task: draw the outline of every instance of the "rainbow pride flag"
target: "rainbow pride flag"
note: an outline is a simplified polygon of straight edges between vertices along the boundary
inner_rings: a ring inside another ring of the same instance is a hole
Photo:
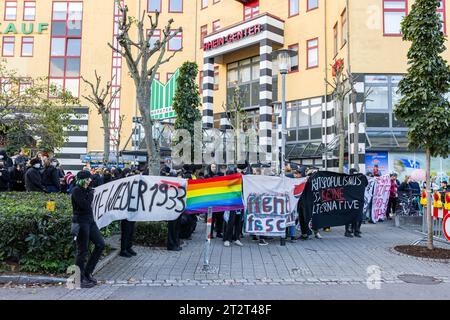
[[[187,193],[187,202],[186,213],[203,213],[207,212],[208,208],[212,207],[213,212],[220,212],[230,210],[234,210],[243,209],[242,194],[242,174],[233,174],[235,175],[230,175],[205,179],[193,180],[188,180]]]

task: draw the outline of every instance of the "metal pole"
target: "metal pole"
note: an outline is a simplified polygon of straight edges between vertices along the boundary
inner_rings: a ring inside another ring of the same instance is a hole
[[[286,104],[285,87],[285,83],[286,73],[283,72],[281,73],[282,77],[282,136],[281,157],[281,176],[284,177],[285,175],[285,153],[286,133],[286,116],[287,118],[286,109]]]
[[[207,215],[206,238],[204,250],[204,260],[203,269],[204,271],[208,270],[209,266],[209,256],[211,244],[211,235],[212,215],[212,207],[210,207],[209,206]]]
[[[286,122],[287,118],[286,109],[286,105],[285,84],[286,74],[285,72],[281,72],[282,78],[282,132],[281,165],[281,176],[283,180],[285,176],[285,153],[286,135],[287,131],[286,126],[287,128]],[[288,232],[289,228],[290,227],[286,227],[286,231],[282,237],[280,239],[280,243],[281,247],[286,245],[286,232]]]

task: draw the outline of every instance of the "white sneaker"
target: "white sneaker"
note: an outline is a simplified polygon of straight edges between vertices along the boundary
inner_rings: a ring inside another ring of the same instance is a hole
[[[234,244],[241,247],[243,246],[242,242],[239,241],[241,240],[238,240],[234,241]]]
[[[230,247],[230,245],[231,245],[229,241],[225,241],[224,244],[225,247]]]
[[[319,232],[318,232],[315,234],[315,238],[320,239],[324,238],[321,236]]]

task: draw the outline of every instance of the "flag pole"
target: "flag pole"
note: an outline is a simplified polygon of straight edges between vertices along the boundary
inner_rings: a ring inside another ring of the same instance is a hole
[[[208,207],[207,218],[206,234],[206,238],[204,250],[204,259],[203,270],[206,271],[209,269],[209,256],[211,244],[211,236],[212,216],[212,207]]]

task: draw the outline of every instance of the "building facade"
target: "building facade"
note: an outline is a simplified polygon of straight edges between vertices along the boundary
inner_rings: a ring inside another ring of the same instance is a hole
[[[126,4],[129,8],[129,15],[139,17],[145,11],[150,14],[160,11],[160,25],[150,41],[158,40],[167,20],[174,19],[173,28],[183,27],[183,31],[168,44],[168,51],[179,51],[170,62],[161,66],[155,83],[151,109],[160,126],[169,128],[175,114],[171,111],[171,99],[174,89],[174,80],[170,81],[184,61],[195,61],[199,66],[198,82],[202,96],[203,127],[225,129],[230,125],[224,115],[224,107],[229,102],[237,86],[240,90],[248,122],[259,131],[259,142],[263,150],[272,155],[260,161],[276,163],[279,144],[272,137],[280,133],[279,123],[281,88],[276,61],[271,53],[282,48],[290,48],[298,53],[291,60],[291,71],[286,75],[287,127],[286,158],[294,162],[335,170],[337,166],[336,110],[332,95],[332,67],[336,60],[343,58],[345,69],[350,69],[357,82],[357,107],[361,108],[364,92],[370,89],[372,93],[359,128],[359,145],[354,144],[354,127],[351,106],[347,101],[345,108],[346,127],[349,132],[346,143],[346,168],[350,168],[357,156],[361,165],[361,171],[371,171],[375,163],[382,172],[394,171],[405,172],[424,163],[424,155],[420,152],[412,153],[407,150],[406,129],[393,115],[393,108],[399,98],[397,91],[398,82],[407,69],[406,55],[409,45],[401,40],[400,21],[408,13],[414,1],[402,0],[152,0],[52,1],[4,0],[0,4],[1,20],[2,55],[10,67],[16,69],[25,77],[49,76],[49,82],[59,85],[81,99],[83,118],[74,120],[80,126],[80,130],[69,134],[69,140],[59,155],[66,167],[76,170],[82,166],[81,159],[84,154],[103,151],[101,118],[82,96],[89,93],[80,76],[93,81],[95,69],[107,81],[113,80],[113,88],[121,88],[113,104],[110,128],[115,138],[121,114],[125,116],[120,149],[132,150],[138,147],[142,131],[134,120],[138,119],[135,90],[124,60],[107,45],[118,46],[115,37],[119,32],[117,24],[121,17],[119,6]],[[449,160],[433,159],[433,170],[437,173],[450,171]],[[438,10],[443,20],[443,32],[447,33],[448,0],[442,0]],[[450,59],[450,51],[445,51],[445,57]]]

